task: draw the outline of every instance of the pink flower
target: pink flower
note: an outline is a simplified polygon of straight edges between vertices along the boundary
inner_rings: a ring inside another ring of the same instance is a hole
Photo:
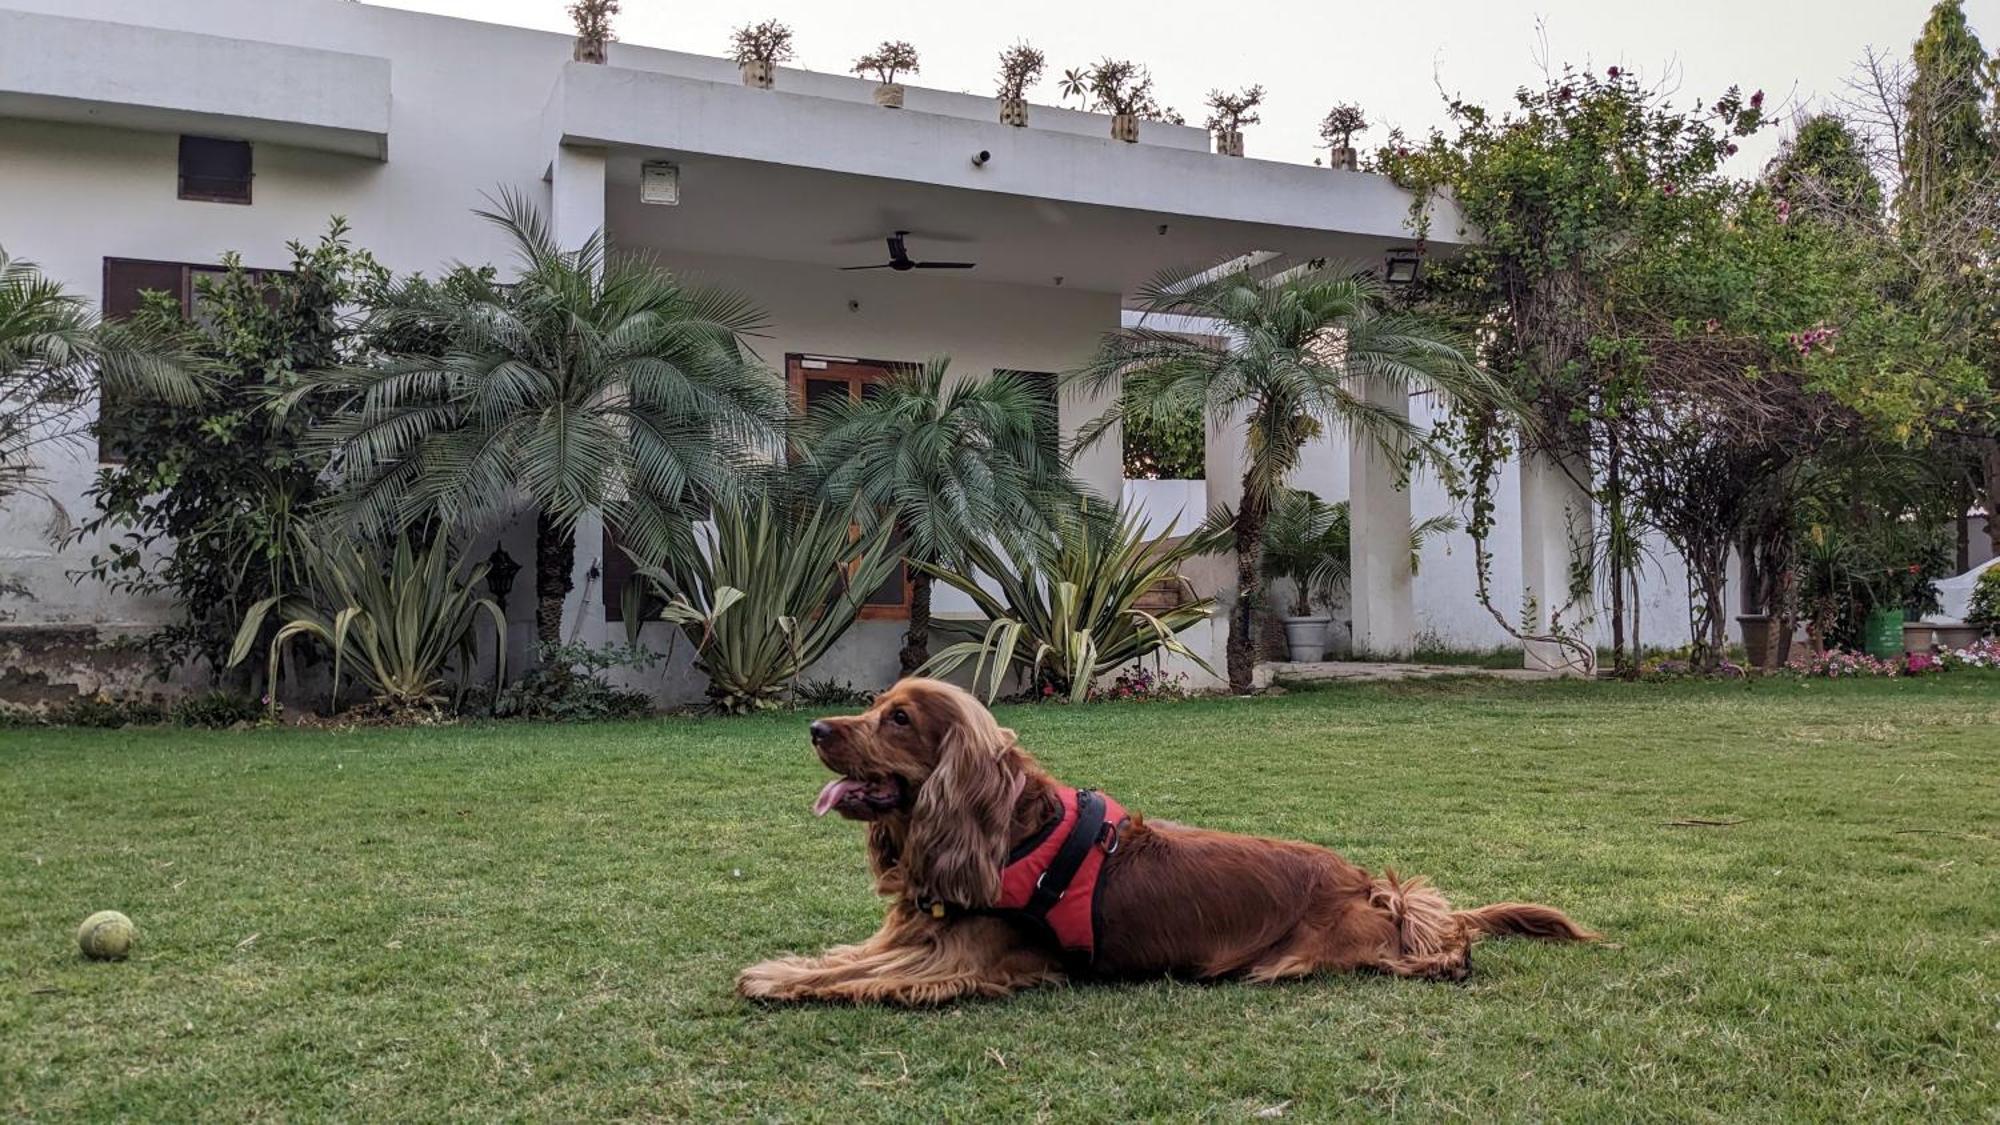
[[[1777,199],[1776,208],[1777,221],[1782,225],[1787,224],[1789,219],[1791,209],[1788,199]]]
[[[1734,143],[1728,143],[1724,149],[1725,156],[1733,156],[1739,151],[1738,146]]]
[[[1673,182],[1668,182],[1662,185],[1662,191],[1664,195],[1671,197],[1677,195],[1677,187]]]
[[[1621,68],[1615,66],[1607,68],[1607,77],[1612,80],[1617,80],[1622,74]]]
[[[1704,326],[1705,330],[1709,334],[1714,334],[1718,332],[1720,328],[1719,320],[1715,318],[1711,318],[1706,321]]]
[[[1760,89],[1754,92],[1750,100],[1750,107],[1754,110],[1760,110],[1764,100],[1764,92]]]

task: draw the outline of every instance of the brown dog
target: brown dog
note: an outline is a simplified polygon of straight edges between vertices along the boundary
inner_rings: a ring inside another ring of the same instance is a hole
[[[1473,942],[1490,933],[1582,942],[1597,937],[1549,906],[1509,903],[1456,912],[1425,881],[1372,876],[1326,848],[1147,821],[1110,805],[1101,825],[1086,818],[1091,795],[1066,789],[1037,764],[970,694],[943,682],[909,678],[883,693],[866,713],[812,723],[812,741],[821,760],[839,776],[823,790],[815,810],[868,821],[868,849],[878,891],[892,900],[884,926],[868,940],[811,957],[784,957],[752,966],[738,977],[739,992],[755,999],[933,1004],[967,996],[1001,997],[1027,986],[1085,976],[1179,975],[1268,981],[1326,971],[1368,970],[1433,979],[1463,979]],[[1073,835],[1086,861],[1054,900],[1014,909],[1038,867]]]

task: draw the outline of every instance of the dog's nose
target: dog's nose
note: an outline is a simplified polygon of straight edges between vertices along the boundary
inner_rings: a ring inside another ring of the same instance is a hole
[[[811,740],[816,746],[832,736],[833,728],[825,720],[817,720],[811,723],[809,730]]]

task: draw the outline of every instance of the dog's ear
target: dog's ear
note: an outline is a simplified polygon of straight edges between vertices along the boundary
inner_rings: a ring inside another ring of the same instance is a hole
[[[990,907],[998,902],[1013,810],[1027,778],[1018,752],[1013,747],[1013,733],[998,726],[984,707],[968,697],[936,708],[949,722],[940,737],[938,761],[915,801],[901,862],[911,897],[920,903],[940,902],[965,907]]]

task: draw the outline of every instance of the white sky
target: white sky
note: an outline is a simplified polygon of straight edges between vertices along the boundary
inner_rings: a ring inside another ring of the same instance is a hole
[[[1313,159],[1317,120],[1333,102],[1357,101],[1376,125],[1360,143],[1378,143],[1392,123],[1418,134],[1444,118],[1439,87],[1489,105],[1508,102],[1515,87],[1539,81],[1543,26],[1549,63],[1627,67],[1647,81],[1676,83],[1685,99],[1712,99],[1731,83],[1762,89],[1781,114],[1836,93],[1866,46],[1906,53],[1929,9],[1928,0],[1444,0],[1363,4],[1340,0],[1239,0],[1223,4],[1170,0],[1141,4],[1077,0],[1013,0],[1007,3],[783,0],[624,0],[615,38],[642,45],[718,55],[726,53],[731,28],[774,17],[794,27],[799,67],[839,73],[883,38],[910,40],[924,62],[915,84],[991,95],[996,52],[1022,37],[1048,54],[1051,75],[1110,54],[1150,65],[1162,100],[1200,124],[1206,91],[1262,83],[1268,91],[1262,124],[1246,131],[1250,155],[1305,163]],[[395,6],[553,30],[568,30],[563,0],[373,0]],[[1967,16],[1990,50],[2000,38],[2000,0],[1966,0]],[[1777,144],[1775,129],[1756,138],[1737,159],[1737,173],[1752,174]],[[1058,101],[1052,76],[1030,95],[1035,102]]]

